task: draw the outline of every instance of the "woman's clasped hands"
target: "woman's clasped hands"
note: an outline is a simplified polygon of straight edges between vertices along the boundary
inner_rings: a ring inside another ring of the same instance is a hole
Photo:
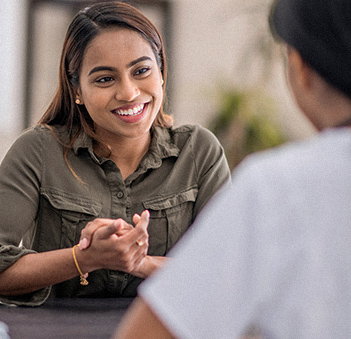
[[[134,227],[122,219],[107,219],[99,218],[89,222],[82,231],[77,254],[79,263],[83,272],[90,272],[99,269],[108,269],[122,271],[143,278],[145,278],[151,271],[147,254],[149,243],[149,235],[147,230],[150,216],[149,211],[145,210],[141,215],[135,214],[133,218]]]

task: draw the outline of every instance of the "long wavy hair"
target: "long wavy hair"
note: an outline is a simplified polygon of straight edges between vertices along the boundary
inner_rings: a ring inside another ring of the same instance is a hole
[[[167,76],[167,67],[163,41],[159,31],[149,19],[133,6],[120,2],[105,2],[95,4],[77,13],[67,31],[64,41],[60,63],[58,88],[52,101],[48,108],[38,123],[43,124],[54,130],[53,126],[62,126],[66,128],[68,132],[69,138],[68,142],[64,143],[60,140],[64,145],[64,155],[66,163],[70,167],[67,161],[67,153],[71,149],[74,142],[82,131],[89,135],[93,141],[106,151],[104,155],[108,156],[110,152],[110,148],[98,136],[95,132],[93,122],[84,105],[78,105],[75,103],[76,95],[80,82],[79,76],[81,70],[84,53],[90,42],[103,31],[115,27],[121,27],[130,29],[139,33],[150,45],[154,53],[164,81],[163,85],[163,91],[165,94],[165,87]],[[172,117],[163,112],[164,98],[162,104],[153,124],[153,126],[171,127],[172,123]]]

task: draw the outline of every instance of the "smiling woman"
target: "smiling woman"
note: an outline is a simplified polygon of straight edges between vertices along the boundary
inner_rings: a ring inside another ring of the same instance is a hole
[[[134,172],[140,161],[140,157],[144,156],[148,149],[151,139],[150,130],[161,107],[163,98],[162,79],[162,74],[155,55],[148,41],[135,31],[124,28],[118,28],[105,31],[94,38],[87,49],[83,58],[80,74],[80,81],[76,96],[85,107],[94,123],[95,132],[110,148],[110,157],[115,162],[122,172],[122,176],[126,178]],[[130,159],[131,163],[126,162],[126,158]]]
[[[222,147],[212,133],[202,127],[189,125],[173,128],[171,117],[163,113],[164,92],[167,78],[167,68],[162,39],[157,29],[143,14],[130,5],[118,2],[102,2],[82,10],[76,15],[68,29],[63,46],[57,92],[39,124],[22,134],[9,151],[0,168],[0,302],[21,305],[40,305],[49,297],[134,297],[140,282],[165,262],[167,253],[187,230],[208,200],[231,177]]]

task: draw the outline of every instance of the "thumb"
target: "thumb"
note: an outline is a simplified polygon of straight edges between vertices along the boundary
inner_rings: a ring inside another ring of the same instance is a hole
[[[136,215],[134,215],[135,221],[136,221],[135,226],[137,228],[141,228],[145,230],[146,231],[149,225],[150,213],[148,210],[145,210],[141,213],[140,217]]]
[[[132,219],[135,226],[139,221],[140,221],[141,217],[140,215],[136,214],[135,213]]]

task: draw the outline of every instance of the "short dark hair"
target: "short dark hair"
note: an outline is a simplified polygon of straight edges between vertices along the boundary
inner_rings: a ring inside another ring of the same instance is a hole
[[[324,78],[327,82],[347,95],[351,98],[351,79],[350,75],[351,69],[351,0],[275,0],[273,3],[270,18],[270,25],[274,35],[293,47],[298,51],[303,59]]]

